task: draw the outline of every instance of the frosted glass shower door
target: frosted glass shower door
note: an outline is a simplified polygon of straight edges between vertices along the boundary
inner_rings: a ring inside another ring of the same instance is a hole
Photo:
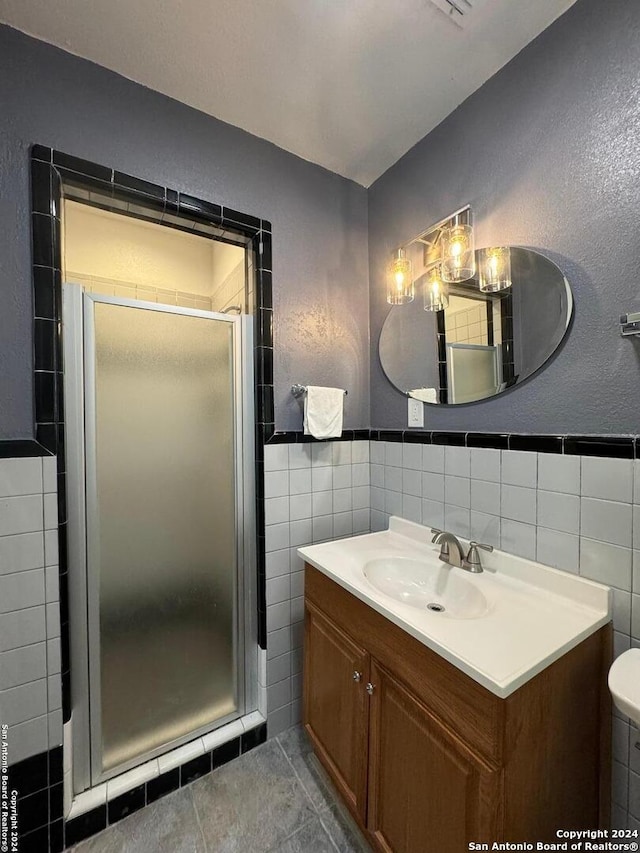
[[[237,531],[237,465],[235,338],[240,330],[235,318],[85,295],[85,378],[87,489],[87,575],[89,600],[91,747],[94,781],[131,766],[242,713],[239,689]]]

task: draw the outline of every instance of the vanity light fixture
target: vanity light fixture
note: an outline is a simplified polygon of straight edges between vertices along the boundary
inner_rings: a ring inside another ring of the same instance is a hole
[[[509,247],[490,247],[478,251],[479,274],[478,278],[480,291],[487,292],[495,292],[507,289],[512,286],[511,267],[511,253]]]
[[[427,272],[424,277],[424,311],[435,312],[445,310],[449,304],[449,285],[442,280],[441,270],[440,265],[436,265]]]
[[[446,282],[458,282],[465,281],[473,277],[475,273],[475,244],[471,209],[469,207],[451,218],[451,222],[441,229],[440,236],[442,272],[442,279]]]
[[[387,289],[387,303],[394,305],[400,305],[412,302],[414,298],[413,267],[410,259],[406,256],[406,252],[404,248],[398,248],[393,254],[393,258],[390,264],[388,272]]]
[[[449,304],[449,282],[465,281],[475,275],[475,249],[471,207],[466,205],[430,227],[396,250],[387,272],[387,302],[392,305],[408,304],[414,300],[415,284],[424,288],[424,308],[428,311],[444,310]],[[413,279],[413,264],[406,251],[418,246],[422,247],[422,273],[419,269],[417,283]]]

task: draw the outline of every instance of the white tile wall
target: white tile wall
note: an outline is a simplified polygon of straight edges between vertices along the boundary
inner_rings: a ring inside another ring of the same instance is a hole
[[[339,441],[307,444],[269,445],[265,448],[265,510],[267,634],[266,686],[267,690],[268,732],[270,737],[300,720],[301,711],[304,580],[303,563],[296,553],[296,548],[309,544],[370,531],[370,470],[368,441]],[[397,479],[398,495],[402,501],[403,477],[403,447],[397,444],[394,458],[399,462]],[[407,488],[421,494],[420,469],[407,483]]]
[[[304,584],[303,565],[295,550],[302,545],[385,528],[391,513],[482,541],[609,584],[614,588],[615,653],[640,645],[640,462],[376,441],[272,445],[265,447],[265,492],[268,649],[260,681],[266,692],[270,737],[300,719]],[[57,556],[55,458],[0,460],[0,720],[8,723],[11,763],[62,743]],[[613,819],[636,827],[640,820],[640,733],[618,714],[614,716]]]
[[[9,726],[9,762],[14,763],[62,743],[60,664],[60,637],[57,532],[56,460],[52,457],[0,459],[0,722]]]
[[[386,529],[390,512],[429,525],[447,529],[460,536],[474,538],[502,549],[612,586],[614,594],[614,654],[640,645],[640,461],[425,445],[408,445],[404,455],[399,442],[371,442],[371,530]],[[615,825],[640,828],[640,733],[616,712],[614,719],[613,807]],[[415,474],[421,468],[420,494],[417,490]],[[421,506],[421,518],[417,512],[417,500]]]

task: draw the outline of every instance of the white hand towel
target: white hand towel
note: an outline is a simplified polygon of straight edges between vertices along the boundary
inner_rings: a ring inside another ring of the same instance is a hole
[[[344,389],[316,386],[307,386],[304,404],[304,434],[320,439],[337,437],[341,436],[343,424]]]
[[[438,403],[438,396],[436,388],[421,388],[408,391],[408,396],[426,403]]]

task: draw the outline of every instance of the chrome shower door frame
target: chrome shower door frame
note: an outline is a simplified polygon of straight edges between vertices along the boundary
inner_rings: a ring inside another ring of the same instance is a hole
[[[253,359],[252,318],[86,293],[78,285],[64,284],[63,305],[67,466],[68,536],[72,728],[73,750],[73,791],[78,793],[200,736],[255,709],[258,701],[255,518]],[[99,578],[88,570],[97,545],[91,535],[98,514],[95,445],[95,353],[94,308],[95,302],[224,322],[232,328],[234,434],[235,554],[236,562],[234,612],[235,684],[238,701],[238,711],[106,772],[102,772],[99,589]]]

